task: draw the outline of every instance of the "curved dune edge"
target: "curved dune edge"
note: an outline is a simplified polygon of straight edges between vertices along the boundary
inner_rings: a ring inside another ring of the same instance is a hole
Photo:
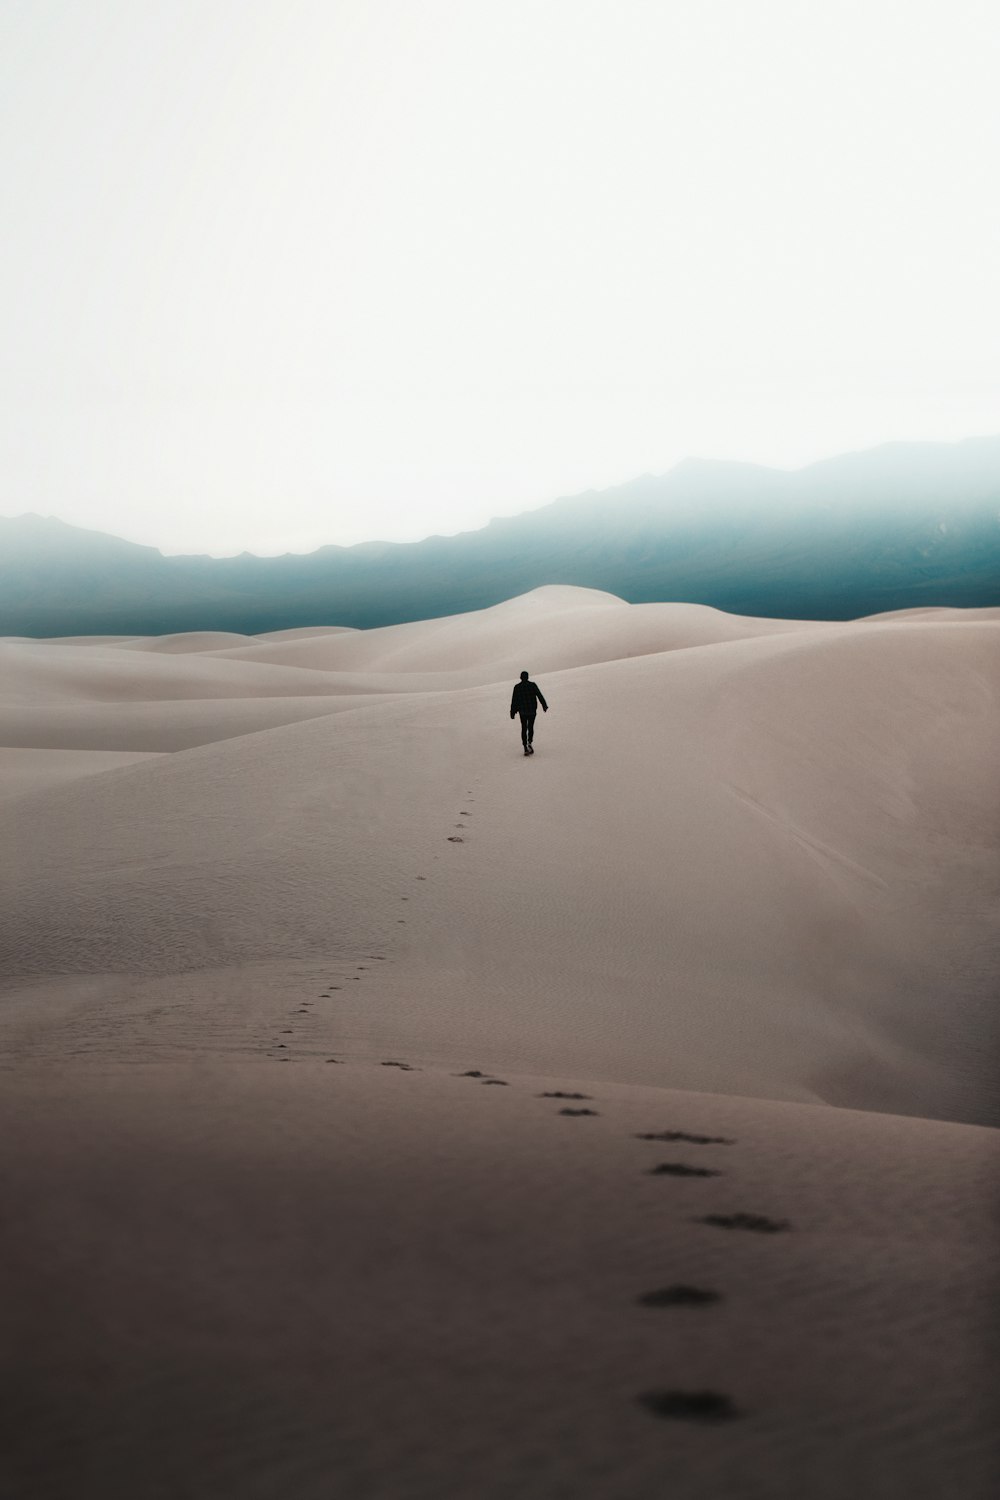
[[[378,950],[392,960],[378,986],[380,1012],[407,1042],[415,1025],[428,1053],[498,1044],[500,1058],[523,1069],[568,1065],[605,1078],[996,1124],[994,990],[1000,881],[995,841],[995,745],[1000,736],[1000,622],[978,618],[816,625],[735,619],[687,606],[632,606],[582,589],[542,590],[478,615],[276,643],[308,655],[297,667],[202,652],[154,655],[101,647],[5,648],[8,796],[0,804],[0,837],[11,852],[0,956],[7,977],[66,1017],[29,1046],[91,1048],[88,1012],[73,999],[101,976],[115,976],[95,1045],[115,1051],[132,1026],[123,977],[170,987],[172,975],[222,970],[236,974]],[[182,1008],[165,999],[149,1034],[168,1046],[225,1047],[242,1010],[186,980]],[[553,706],[538,722],[537,754],[526,763],[507,713],[511,676],[526,658]],[[43,745],[34,792],[25,753]]]

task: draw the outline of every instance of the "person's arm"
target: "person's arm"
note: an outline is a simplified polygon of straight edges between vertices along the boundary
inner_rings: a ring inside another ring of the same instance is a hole
[[[544,711],[548,712],[548,706],[546,701],[540,690],[536,687],[536,691],[538,699]]]
[[[512,695],[510,710],[510,718],[514,719],[516,712],[517,686],[515,685]]]

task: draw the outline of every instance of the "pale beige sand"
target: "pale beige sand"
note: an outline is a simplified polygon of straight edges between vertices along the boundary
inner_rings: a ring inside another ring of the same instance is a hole
[[[258,641],[274,641],[293,640],[328,635],[351,633],[354,628],[345,626],[314,626],[312,627],[294,627],[268,632],[262,632],[258,635],[246,639]]]
[[[866,619],[880,622],[895,621],[932,620],[940,623],[951,621],[1000,621],[1000,607],[960,608],[932,607],[927,606],[899,610],[868,617]]]
[[[0,683],[5,701],[140,701],[266,697],[330,693],[331,687],[325,673],[304,670],[291,672],[281,667],[253,662],[223,663],[202,652],[146,652],[133,650],[133,643],[127,642],[118,647],[90,646],[86,648],[43,644],[0,646]]]
[[[68,704],[52,701],[37,704],[11,703],[3,713],[3,737],[8,747],[119,751],[134,753],[174,752],[291,723],[299,722],[350,707],[358,700],[350,694],[330,696],[172,700],[128,702],[103,702]]]
[[[203,631],[167,634],[151,637],[137,637],[122,643],[122,649],[158,654],[177,654],[186,655],[237,646],[254,639],[238,633],[223,631]]]
[[[372,660],[358,674],[368,695],[342,697],[352,673],[191,656],[96,653],[34,647],[43,713],[79,711],[86,725],[113,688],[157,698],[198,690],[204,737],[216,678],[231,699],[305,679],[325,684],[336,713],[243,735],[220,715],[218,740],[4,805],[0,838],[17,856],[8,883],[0,959],[9,977],[160,974],[331,957],[391,943],[393,967],[379,1002],[409,1042],[415,1025],[427,1049],[473,1048],[482,1037],[506,1066],[568,1066],[631,1081],[860,1106],[978,1122],[995,1121],[995,984],[999,921],[995,757],[1000,719],[1000,626],[993,622],[820,626],[640,654],[539,673],[554,708],[538,722],[538,755],[525,762],[507,713],[511,674],[481,686],[433,690],[425,674],[439,662],[454,620],[413,626],[416,691],[403,693],[398,628],[389,647],[381,694]],[[522,613],[508,604],[469,623],[492,667],[493,653]],[[562,654],[566,590],[549,615],[528,595],[544,660],[547,618]],[[611,601],[587,609],[615,622],[630,608]],[[321,642],[325,650],[354,649],[350,635]],[[23,661],[14,677],[21,695],[33,664]],[[129,749],[166,749],[153,734]]]
[[[109,645],[118,645],[147,638],[126,635],[100,634],[43,638],[46,646],[67,645],[78,647]],[[0,636],[0,646],[9,644],[34,645],[42,643],[38,637]]]
[[[7,1254],[19,1288],[0,1355],[10,1392],[0,1415],[11,1496],[236,1497],[247,1499],[401,1496],[445,1500],[551,1497],[876,1497],[981,1500],[992,1494],[995,1394],[989,1311],[994,1290],[997,1132],[886,1116],[509,1073],[504,1087],[432,1070],[293,1061],[241,1067],[56,1069],[41,1077],[6,1076],[0,1105]],[[715,1423],[657,1418],[638,1399],[662,1390],[727,1397],[737,1415]],[[645,1306],[636,1299],[680,1284],[720,1298],[704,1305]],[[701,1222],[738,1212],[790,1225],[771,1234]],[[553,1089],[588,1093],[595,1117],[565,1117],[563,1101],[537,1097]],[[660,1143],[634,1137],[668,1129],[729,1138],[733,1144]],[[712,1168],[713,1178],[650,1174],[663,1161]]]
[[[613,1498],[992,1495],[992,1334],[997,1032],[995,1006],[1000,904],[995,748],[1000,730],[1000,612],[944,612],[842,625],[741,620],[691,606],[628,606],[608,595],[553,587],[471,616],[368,632],[302,631],[220,648],[214,635],[166,646],[4,643],[0,658],[3,896],[4,1201],[20,1318],[3,1354],[21,1404],[8,1403],[15,1494],[86,1497],[537,1496]],[[656,1417],[637,1398],[656,1388],[728,1395],[740,1415],[717,1423]],[[523,665],[550,699],[529,760],[507,715],[511,683]],[[719,1304],[649,1309],[634,1298],[676,1281],[719,1291]],[[693,1223],[700,1211],[761,1213],[793,1224],[776,1235]],[[734,1146],[639,1142],[633,1132],[669,1128],[735,1137]],[[721,1177],[648,1177],[657,1161],[711,1165]],[[592,1095],[594,1103],[536,1099],[549,1088]],[[498,1071],[507,1087],[453,1074]]]
[[[529,659],[536,673],[688,647],[802,630],[831,628],[816,624],[737,617],[699,605],[628,605],[610,593],[551,585],[484,611],[346,634],[333,638],[312,637],[276,642],[266,637],[217,652],[229,658],[333,670],[373,668],[383,672],[463,674],[455,685],[492,680],[491,674],[516,677]]]
[[[27,795],[62,783],[97,774],[149,759],[147,754],[123,751],[56,749],[35,748],[25,749],[0,747],[0,800]]]

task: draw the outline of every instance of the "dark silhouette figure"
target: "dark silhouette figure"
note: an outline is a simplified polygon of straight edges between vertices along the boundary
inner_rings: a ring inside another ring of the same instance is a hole
[[[511,700],[510,717],[512,721],[519,714],[521,722],[521,736],[525,755],[533,754],[533,732],[538,702],[544,711],[548,712],[548,705],[538,686],[530,680],[526,671],[521,671],[520,680],[514,687]]]

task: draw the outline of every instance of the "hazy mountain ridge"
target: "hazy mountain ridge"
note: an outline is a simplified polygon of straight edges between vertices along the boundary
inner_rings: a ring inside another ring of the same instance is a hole
[[[984,606],[1000,604],[1000,440],[999,436],[949,444],[891,444],[788,472],[735,463],[687,460],[662,477],[646,475],[612,489],[564,498],[474,531],[412,543],[373,542],[276,557],[163,556],[157,549],[32,515],[0,520],[0,634],[38,636],[100,633],[147,634],[194,630],[228,630],[250,633],[320,623],[370,627],[479,609],[550,582],[602,589],[635,603],[680,600],[750,615],[840,619],[919,606]]]

